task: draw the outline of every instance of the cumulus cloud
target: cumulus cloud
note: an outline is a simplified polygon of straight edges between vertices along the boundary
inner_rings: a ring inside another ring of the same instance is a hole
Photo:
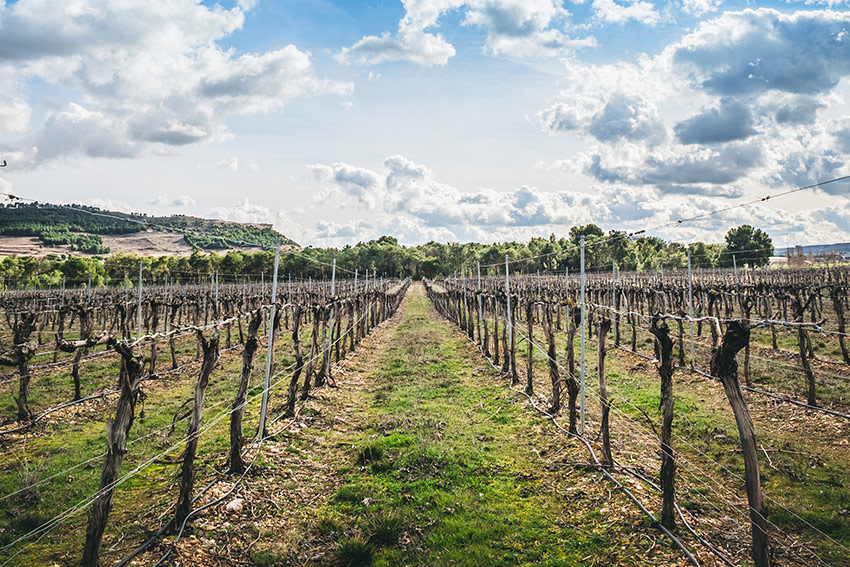
[[[639,0],[626,0],[623,4],[619,4],[612,0],[593,0],[592,6],[596,17],[605,22],[612,23],[623,24],[631,20],[651,26],[656,24],[660,20],[660,16],[651,2]]]
[[[13,102],[0,112],[0,126],[7,126],[3,131],[23,133],[22,137],[4,143],[5,149],[36,148],[26,153],[34,164],[63,156],[124,157],[138,155],[155,146],[179,146],[227,137],[226,119],[231,115],[275,111],[296,97],[325,92],[345,94],[351,86],[317,77],[308,54],[291,45],[270,52],[237,54],[216,44],[243,26],[245,14],[253,2],[240,2],[232,8],[208,7],[194,0],[153,0],[142,3],[128,3],[117,0],[94,0],[83,5],[55,0],[21,0],[12,4],[0,4],[0,63],[10,63],[0,82],[0,92]],[[49,112],[43,126],[27,133],[30,111],[21,94],[22,84],[32,78],[79,92],[78,97],[63,108]]]
[[[240,202],[233,206],[229,207],[217,207],[212,209],[209,213],[209,218],[245,223],[270,223],[274,222],[274,217],[271,211],[268,207],[249,202],[251,201],[245,196]]]
[[[189,195],[184,194],[184,195],[173,196],[159,195],[149,200],[148,203],[155,206],[182,207],[190,207],[196,205],[195,199]]]
[[[743,103],[732,100],[723,100],[720,107],[706,110],[677,124],[674,129],[675,133],[682,144],[712,144],[744,139],[757,133],[753,127],[753,117],[749,108]]]
[[[682,5],[683,12],[697,16],[717,11],[723,0],[683,0]]]
[[[12,183],[6,179],[0,177],[0,201],[10,202],[11,200],[7,197],[14,194],[13,187]]]
[[[636,62],[596,65],[567,60],[563,80],[568,86],[536,116],[541,127],[554,134],[572,133],[586,142],[586,150],[556,163],[570,173],[581,172],[604,183],[634,186],[650,185],[669,195],[688,193],[719,197],[736,197],[763,186],[805,185],[848,173],[847,156],[850,152],[850,131],[842,119],[822,119],[837,114],[846,103],[839,82],[850,74],[850,36],[845,30],[850,18],[845,12],[814,11],[785,14],[767,8],[725,13],[706,21],[655,56],[640,56]]]
[[[440,65],[445,65],[456,52],[454,47],[439,34],[430,34],[421,29],[412,29],[401,26],[395,37],[386,32],[380,36],[366,36],[351,46],[342,49],[339,55],[340,60],[350,63],[373,65],[389,61],[405,61],[427,66]]]
[[[661,189],[679,192],[691,191],[695,193],[717,193],[713,186],[730,184],[741,179],[762,162],[763,156],[759,146],[743,145],[733,145],[718,149],[707,148],[689,153],[651,154],[640,163],[627,166],[609,165],[604,154],[591,154],[584,167],[584,172],[602,181],[635,185],[652,185]]]
[[[827,91],[836,86],[840,78],[850,73],[850,36],[846,30],[850,20],[850,13],[827,11],[800,11],[788,15],[769,8],[726,13],[712,20],[703,22],[670,51],[674,62],[687,72],[692,80],[707,92],[722,96],[731,96],[759,93],[774,90],[800,94],[813,94]]]
[[[92,206],[97,207],[103,210],[127,213],[132,213],[136,211],[131,205],[121,200],[100,198],[90,198],[87,203]]]
[[[537,114],[538,121],[547,129],[555,133],[573,131],[592,137],[597,141],[609,143],[625,142],[643,142],[650,146],[663,142],[667,136],[666,127],[655,103],[639,92],[638,86],[620,84],[620,88],[611,88],[604,79],[600,80],[590,79],[583,84],[562,93],[562,101],[553,104]],[[571,69],[568,75],[572,78],[590,69],[582,67]]]
[[[809,124],[815,121],[816,117],[817,111],[826,106],[815,98],[808,96],[797,96],[779,108],[776,113],[776,121],[781,124],[789,124],[793,125],[800,124]]]
[[[500,192],[488,189],[465,190],[442,183],[430,169],[403,156],[395,155],[384,159],[382,170],[376,171],[344,163],[311,166],[311,170],[326,187],[322,195],[322,207],[332,203],[340,204],[339,197],[350,198],[370,212],[368,220],[345,223],[323,221],[317,225],[317,236],[321,238],[336,238],[376,234],[382,230],[398,235],[397,223],[405,223],[405,234],[410,238],[439,238],[444,240],[477,239],[492,240],[494,234],[532,234],[536,231],[554,227],[564,228],[589,219],[594,215],[611,217],[613,208],[622,206],[633,214],[644,209],[632,202],[624,205],[627,194],[596,196],[570,191],[544,192],[534,187],[522,186],[512,191]]]
[[[690,187],[668,185],[662,188],[649,183],[636,184],[619,171],[624,180],[597,185],[586,191],[563,190],[543,191],[535,187],[521,186],[509,191],[486,189],[469,190],[442,183],[431,169],[404,156],[394,155],[384,160],[381,168],[373,170],[350,164],[339,163],[327,166],[327,173],[337,171],[356,172],[357,186],[368,188],[375,195],[371,205],[361,200],[357,190],[351,191],[352,175],[321,175],[321,182],[328,190],[317,205],[327,216],[345,210],[350,220],[321,220],[304,233],[303,239],[323,245],[342,245],[390,234],[407,244],[436,241],[470,241],[489,242],[527,239],[549,233],[565,235],[571,226],[593,222],[603,227],[629,231],[653,227],[652,234],[679,241],[719,241],[730,227],[745,224],[760,226],[776,237],[776,243],[840,239],[850,237],[850,214],[832,214],[825,209],[792,213],[765,203],[679,226],[674,221],[696,216],[728,205],[728,197],[741,197],[741,192],[724,183],[702,186],[704,190],[693,191]],[[646,165],[640,175],[678,178],[686,168],[680,163]],[[740,147],[726,152],[715,149],[697,158],[714,167],[728,160],[734,161],[734,152],[744,150]],[[360,219],[350,219],[352,206],[363,212]],[[739,159],[745,162],[753,157],[743,152]]]
[[[343,62],[373,65],[389,61],[404,61],[429,66],[446,64],[456,53],[454,46],[441,34],[433,31],[447,12],[462,11],[464,25],[482,28],[488,32],[484,50],[496,55],[502,54],[519,57],[532,57],[544,55],[561,55],[582,47],[595,45],[595,39],[588,37],[575,39],[569,36],[564,29],[570,15],[559,0],[406,0],[404,15],[395,34],[370,35],[341,50],[338,56]]]
[[[588,132],[598,140],[604,142],[613,142],[621,139],[631,141],[641,141],[653,144],[664,140],[666,133],[661,117],[654,105],[648,103],[643,97],[629,96],[622,93],[614,93],[601,110],[591,117],[588,127]]]

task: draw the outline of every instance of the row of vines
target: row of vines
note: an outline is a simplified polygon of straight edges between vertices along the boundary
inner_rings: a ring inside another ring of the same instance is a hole
[[[0,514],[0,565],[65,561],[91,566],[107,561],[125,565],[144,550],[159,545],[165,562],[171,550],[161,540],[169,534],[180,537],[191,518],[202,509],[222,503],[223,495],[201,506],[203,494],[230,493],[262,456],[262,441],[279,434],[296,418],[301,403],[319,387],[335,385],[336,369],[372,330],[396,311],[410,281],[352,281],[281,283],[274,298],[271,285],[173,286],[52,291],[11,291],[0,294],[5,329],[0,330],[0,363],[7,371],[0,376]],[[139,519],[138,502],[151,502]],[[198,490],[200,478],[208,483]]]
[[[514,275],[480,278],[446,278],[425,283],[437,311],[456,323],[496,366],[549,417],[565,416],[564,430],[601,453],[600,468],[625,474],[621,482],[661,514],[650,518],[674,537],[691,540],[708,553],[707,564],[739,565],[747,556],[759,567],[772,564],[795,565],[843,564],[850,555],[850,519],[848,515],[850,471],[850,363],[845,315],[850,297],[850,269],[835,268],[773,271],[702,271],[689,277],[688,272],[587,274],[582,294],[582,275]]]

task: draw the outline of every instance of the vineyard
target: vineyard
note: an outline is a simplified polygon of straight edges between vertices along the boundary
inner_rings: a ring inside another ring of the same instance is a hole
[[[4,327],[0,339],[0,503],[0,565],[412,564],[576,564],[683,565],[847,565],[850,548],[850,358],[845,314],[850,306],[850,271],[843,267],[790,270],[682,270],[653,272],[523,273],[523,263],[477,266],[504,276],[435,278],[421,286],[358,272],[324,281],[242,276],[241,282],[180,285],[138,281],[136,286],[6,291],[0,296]],[[505,519],[508,531],[477,523],[482,515]],[[286,529],[269,527],[267,517],[287,518]],[[559,509],[573,506],[574,529]],[[437,312],[457,326],[442,327]],[[480,547],[494,538],[501,546]]]
[[[694,546],[711,553],[710,564],[847,565],[850,491],[850,379],[846,322],[849,272],[845,269],[811,269],[807,270],[678,272],[516,276],[442,279],[428,283],[428,292],[439,312],[458,325],[520,393],[563,432],[585,444],[595,464],[614,485],[629,490],[634,501],[693,561]]]
[[[336,368],[374,328],[395,311],[410,282],[370,278],[323,282],[288,282],[281,285],[147,286],[54,292],[5,292],[0,300],[6,318],[1,363],[9,369],[0,380],[3,458],[0,473],[5,521],[0,536],[0,560],[5,564],[45,564],[53,551],[65,541],[71,554],[78,552],[86,566],[122,560],[112,550],[102,550],[102,539],[128,538],[139,546],[124,558],[123,565],[167,533],[181,535],[194,514],[223,500],[224,496],[199,506],[199,499],[227,484],[231,493],[261,457],[263,442],[289,427],[312,392],[334,382]],[[134,518],[123,509],[133,501],[145,501],[144,518]],[[265,371],[265,381],[251,383],[255,360]],[[85,525],[78,516],[89,516]]]

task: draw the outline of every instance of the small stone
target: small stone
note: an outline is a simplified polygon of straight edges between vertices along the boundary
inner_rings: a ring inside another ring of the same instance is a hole
[[[225,508],[227,512],[234,513],[242,513],[244,500],[240,498],[237,498],[228,503]]]
[[[367,497],[363,499],[362,504],[362,505],[367,506],[369,506],[372,501],[372,499],[368,497]]]

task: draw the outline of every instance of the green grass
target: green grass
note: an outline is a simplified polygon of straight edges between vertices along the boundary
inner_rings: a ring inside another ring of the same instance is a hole
[[[845,454],[819,451],[820,440],[789,435],[756,423],[758,445],[771,454],[770,461],[760,452],[760,470],[768,520],[781,530],[802,538],[815,548],[824,560],[840,560],[847,553],[815,530],[821,531],[844,546],[850,547],[850,521],[846,512],[850,507],[850,462]],[[743,495],[743,482],[730,477],[728,470],[743,479],[744,471],[737,428],[725,397],[720,399],[718,404],[706,404],[705,391],[696,391],[674,377],[675,414],[674,423],[674,448],[689,461],[683,465],[690,472],[699,467],[721,483],[733,482],[734,489]],[[616,408],[649,430],[645,415],[652,417],[656,424],[660,423],[659,392],[658,379],[651,365],[648,373],[627,372],[623,363],[613,356],[608,363],[608,390],[626,399],[628,403],[615,396],[611,398]],[[697,480],[697,485],[688,489],[689,495],[710,495],[716,484],[702,485]],[[682,504],[691,510],[704,508],[703,499],[681,495]],[[615,423],[612,431],[623,431],[622,426]],[[688,376],[677,372],[677,377]]]
[[[566,500],[542,481],[538,457],[529,450],[529,431],[551,426],[527,411],[494,373],[484,370],[484,362],[460,339],[455,337],[449,324],[431,314],[426,298],[412,293],[402,322],[394,330],[380,364],[374,369],[368,405],[359,413],[369,426],[356,434],[349,459],[361,466],[340,470],[346,482],[326,504],[336,524],[345,526],[346,536],[372,545],[374,565],[581,565],[591,556],[601,563],[628,565],[635,536],[624,526],[603,525],[582,500]],[[392,543],[405,540],[417,542],[400,548]]]

